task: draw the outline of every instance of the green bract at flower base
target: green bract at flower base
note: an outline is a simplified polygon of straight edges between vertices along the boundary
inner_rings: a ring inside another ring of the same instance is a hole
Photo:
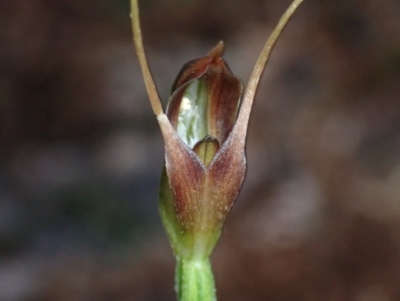
[[[179,301],[207,301],[216,300],[215,287],[209,257],[219,237],[224,221],[238,194],[244,178],[246,169],[245,144],[248,123],[253,102],[259,81],[270,53],[280,33],[302,0],[295,0],[285,13],[269,38],[252,72],[240,109],[238,110],[242,88],[240,81],[233,75],[222,58],[223,46],[221,41],[208,55],[185,64],[174,83],[166,114],[164,114],[155,85],[150,72],[143,47],[139,21],[138,0],[131,0],[133,29],[135,45],[152,108],[157,117],[165,142],[165,166],[162,173],[159,198],[159,211],[178,263],[176,273],[176,289]]]

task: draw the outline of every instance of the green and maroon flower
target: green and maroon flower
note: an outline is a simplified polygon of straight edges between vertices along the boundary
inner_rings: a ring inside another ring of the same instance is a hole
[[[160,192],[160,213],[176,254],[185,257],[208,257],[219,236],[222,225],[240,189],[245,173],[244,138],[239,141],[237,136],[232,133],[237,115],[242,89],[242,84],[231,72],[222,57],[223,43],[221,42],[206,56],[187,63],[182,69],[174,83],[166,114],[168,118],[162,117],[162,130],[165,142],[166,152],[166,173],[163,174]]]
[[[267,41],[253,69],[241,105],[239,100],[243,89],[240,81],[232,74],[222,57],[224,43],[220,43],[204,57],[191,61],[184,66],[174,83],[166,114],[164,112],[147,61],[142,40],[139,18],[138,0],[131,0],[132,14],[132,25],[135,45],[151,105],[161,129],[165,146],[165,166],[162,173],[159,196],[159,210],[177,260],[175,286],[179,301],[216,301],[215,285],[209,257],[219,237],[222,226],[240,190],[246,170],[245,145],[248,123],[256,91],[266,63],[278,37],[292,15],[303,0],[294,0],[282,17]]]

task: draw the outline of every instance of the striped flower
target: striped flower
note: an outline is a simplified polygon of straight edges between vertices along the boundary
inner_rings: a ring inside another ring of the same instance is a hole
[[[236,123],[242,87],[241,82],[232,74],[222,56],[224,44],[221,42],[205,56],[185,64],[174,83],[166,114],[159,118],[165,143],[166,155],[166,162],[160,188],[160,213],[176,254],[186,258],[208,257],[219,236],[222,225],[241,187],[246,170],[244,151],[245,134]]]

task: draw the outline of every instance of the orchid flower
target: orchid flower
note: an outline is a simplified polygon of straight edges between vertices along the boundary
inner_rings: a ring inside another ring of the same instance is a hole
[[[289,19],[303,0],[294,0],[283,16],[267,41],[253,70],[241,106],[242,83],[232,73],[222,57],[224,45],[221,41],[205,56],[185,64],[175,80],[165,114],[148,66],[143,46],[139,20],[138,0],[131,0],[133,33],[135,45],[151,105],[156,116],[164,139],[165,149],[165,166],[162,173],[159,197],[159,211],[177,261],[176,282],[176,289],[179,301],[205,301],[216,300],[214,281],[209,258],[214,247],[218,240],[224,222],[241,188],[246,170],[245,145],[248,123],[253,102],[260,78],[275,42]]]

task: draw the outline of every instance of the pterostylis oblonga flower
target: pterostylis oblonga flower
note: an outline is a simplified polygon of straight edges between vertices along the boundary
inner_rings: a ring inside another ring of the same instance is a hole
[[[174,83],[165,114],[148,66],[143,46],[139,20],[138,0],[131,0],[132,24],[135,45],[151,105],[156,116],[164,139],[165,149],[165,165],[161,178],[159,197],[159,211],[177,261],[175,285],[179,301],[216,301],[215,285],[209,257],[219,237],[224,221],[240,190],[246,171],[245,144],[248,123],[253,102],[260,78],[275,42],[289,19],[303,0],[294,0],[282,17],[269,38],[257,61],[252,73],[241,103],[242,84],[231,72],[222,57],[224,46],[222,41],[205,56],[187,63],[182,69]]]

